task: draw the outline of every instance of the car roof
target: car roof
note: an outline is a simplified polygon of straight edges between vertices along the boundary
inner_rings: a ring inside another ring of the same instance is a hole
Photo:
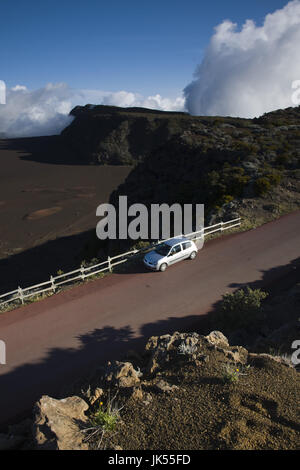
[[[172,239],[171,239],[164,242],[166,244],[171,247],[179,243],[189,241],[191,241],[184,237],[177,237]]]

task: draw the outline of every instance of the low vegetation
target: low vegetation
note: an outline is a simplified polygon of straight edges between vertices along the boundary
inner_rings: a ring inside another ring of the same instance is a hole
[[[244,289],[239,289],[231,293],[225,294],[217,309],[213,320],[218,328],[225,331],[231,331],[238,328],[246,328],[252,325],[256,325],[260,321],[262,321],[262,311],[261,307],[262,301],[266,299],[269,294],[259,289],[251,289],[249,286]]]

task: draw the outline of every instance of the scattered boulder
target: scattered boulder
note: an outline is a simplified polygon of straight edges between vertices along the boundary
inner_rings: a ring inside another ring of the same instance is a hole
[[[234,347],[232,347],[231,350],[223,350],[226,357],[232,361],[236,363],[239,363],[244,364],[247,362],[248,358],[248,352],[245,348],[238,346]]]
[[[142,400],[144,398],[144,394],[142,389],[139,387],[134,387],[132,393],[131,398],[135,399],[136,400]]]
[[[226,338],[222,332],[218,331],[212,331],[210,334],[205,337],[210,343],[215,345],[229,347],[229,343],[227,338]]]
[[[154,336],[150,338],[145,348],[146,350],[152,352],[146,371],[151,374],[155,373],[162,365],[169,361],[169,351],[178,351],[178,347],[181,345],[185,345],[193,349],[197,346],[201,338],[201,336],[196,333],[183,333],[175,332],[171,335],[163,335],[158,337]]]
[[[36,404],[34,410],[33,436],[38,449],[61,450],[88,450],[88,445],[83,442],[85,436],[81,431],[82,426],[86,423],[88,419],[84,412],[90,407],[84,400],[77,396],[70,397],[59,400],[47,396],[43,396]]]
[[[115,361],[108,364],[105,375],[105,380],[121,388],[137,386],[140,382],[140,378],[142,374],[140,370],[135,370],[133,366],[130,362],[123,362]]]
[[[178,389],[178,386],[174,385],[171,385],[165,381],[161,379],[154,385],[155,390],[159,392],[164,392],[168,393],[174,391]]]

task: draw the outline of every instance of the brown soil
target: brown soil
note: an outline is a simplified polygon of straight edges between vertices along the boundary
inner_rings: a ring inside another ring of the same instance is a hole
[[[24,219],[27,220],[35,220],[53,215],[62,210],[62,207],[50,207],[50,208],[38,210],[28,214],[24,216]]]
[[[105,441],[109,449],[118,446],[125,450],[161,449],[168,450],[218,450],[229,449],[242,450],[297,449],[300,444],[299,394],[300,378],[296,371],[267,357],[259,356],[255,359],[249,359],[250,369],[244,369],[246,375],[240,375],[236,383],[225,383],[223,379],[223,366],[229,362],[222,351],[204,347],[199,351],[208,358],[207,362],[188,361],[174,352],[168,366],[164,366],[156,377],[148,378],[142,382],[143,397],[125,399],[126,404],[121,413],[121,421],[115,430],[116,434]],[[168,393],[157,392],[153,385],[160,378],[180,388]],[[123,390],[118,399],[122,401],[122,394],[126,395]],[[97,438],[91,447],[97,446]],[[147,396],[149,404],[144,404]]]
[[[130,167],[103,166],[83,165],[76,161],[62,143],[59,136],[6,140],[0,140],[0,271],[5,271],[5,278],[2,277],[1,289],[2,293],[15,288],[19,285],[23,286],[45,280],[53,270],[64,269],[65,265],[71,262],[84,243],[84,239],[90,236],[89,231],[95,229],[97,223],[96,208],[100,204],[108,201],[111,193],[125,178],[131,169]],[[80,239],[74,238],[74,234],[83,234]],[[31,265],[30,274],[25,266]]]

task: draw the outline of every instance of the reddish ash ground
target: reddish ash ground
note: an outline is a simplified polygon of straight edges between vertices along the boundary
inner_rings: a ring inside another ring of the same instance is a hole
[[[1,315],[0,320],[1,339],[7,342],[7,365],[0,368],[1,391],[0,412],[2,423],[12,419],[26,410],[43,394],[55,395],[81,375],[86,374],[107,359],[119,358],[124,350],[141,347],[152,334],[159,335],[177,330],[193,331],[199,323],[202,315],[208,313],[225,292],[256,281],[258,287],[269,285],[285,277],[295,267],[293,263],[299,256],[300,212],[296,212],[248,232],[223,237],[206,244],[194,261],[187,260],[171,267],[164,273],[146,272],[142,265],[128,273],[112,275],[80,286],[47,299]]]

